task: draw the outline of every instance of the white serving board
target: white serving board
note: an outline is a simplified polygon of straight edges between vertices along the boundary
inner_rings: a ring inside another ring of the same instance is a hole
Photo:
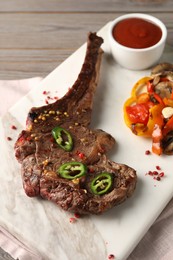
[[[167,156],[145,155],[145,151],[151,148],[151,141],[133,135],[125,125],[123,119],[123,103],[129,96],[132,87],[136,81],[142,77],[150,74],[150,70],[142,71],[129,71],[121,67],[114,62],[109,54],[109,46],[107,40],[107,32],[109,23],[97,33],[104,38],[103,48],[105,52],[102,63],[100,80],[95,98],[92,120],[92,128],[101,128],[114,136],[117,142],[115,148],[109,155],[112,160],[126,164],[136,169],[138,176],[138,183],[134,196],[121,205],[100,216],[89,216],[80,218],[73,224],[69,222],[69,218],[74,216],[73,214],[65,212],[52,203],[36,198],[28,198],[23,191],[20,173],[20,166],[15,159],[13,147],[15,141],[19,133],[25,126],[25,122],[28,111],[32,106],[39,106],[45,104],[45,98],[43,91],[50,91],[51,96],[62,96],[75,81],[79,72],[84,59],[86,46],[86,43],[42,81],[40,85],[23,98],[14,106],[10,110],[0,121],[0,158],[1,162],[0,173],[0,203],[1,207],[0,220],[0,224],[33,250],[45,260],[71,260],[75,259],[86,260],[96,259],[103,260],[108,259],[108,254],[114,254],[117,260],[125,260],[141,239],[172,197],[173,193],[173,181],[172,156]],[[159,165],[165,173],[165,177],[159,182],[154,180],[149,176],[144,175],[150,170],[155,170],[155,165]],[[172,50],[167,47],[161,60],[173,62],[171,58]],[[16,125],[18,129],[13,131],[10,125]],[[8,142],[6,136],[11,136],[13,140]]]

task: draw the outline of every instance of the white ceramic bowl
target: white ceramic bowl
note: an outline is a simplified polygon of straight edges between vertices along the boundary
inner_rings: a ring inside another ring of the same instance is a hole
[[[119,17],[118,18],[111,22],[108,34],[111,52],[113,56],[117,63],[126,68],[132,70],[143,70],[149,68],[158,62],[162,54],[164,49],[167,36],[167,30],[164,24],[158,19],[157,18],[150,15],[139,13],[133,13],[129,14],[126,14]],[[130,18],[140,18],[148,21],[153,23],[159,27],[161,28],[162,34],[160,41],[151,47],[138,49],[136,48],[132,48],[126,47],[118,43],[114,38],[112,32],[115,25],[119,22],[123,20]]]

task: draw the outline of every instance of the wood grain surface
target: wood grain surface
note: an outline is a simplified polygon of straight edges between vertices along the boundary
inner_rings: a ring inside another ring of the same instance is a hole
[[[140,12],[152,14],[159,18],[164,22],[168,29],[168,38],[167,43],[173,45],[173,23],[172,19],[173,1],[163,0],[124,0],[123,2],[119,0],[94,0],[90,1],[70,0],[65,1],[61,0],[36,0],[25,1],[21,0],[0,0],[0,75],[0,79],[13,79],[26,78],[36,76],[40,76],[44,77],[49,73],[85,42],[88,31],[97,31],[109,21],[125,13],[134,12]]]
[[[18,79],[39,76],[44,77],[48,74],[86,41],[88,31],[97,31],[108,22],[121,15],[126,13],[137,12],[147,13],[155,16],[164,22],[168,30],[168,35],[167,44],[173,46],[173,21],[172,17],[173,9],[173,0],[89,0],[30,0],[26,1],[22,0],[0,0],[0,79]],[[13,259],[0,248],[0,260],[10,260]]]

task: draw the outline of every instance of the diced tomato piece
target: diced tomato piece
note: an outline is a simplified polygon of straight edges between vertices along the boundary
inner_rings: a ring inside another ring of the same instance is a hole
[[[131,122],[137,124],[135,123],[140,123],[146,125],[147,125],[149,118],[149,111],[148,106],[142,103],[143,104],[134,104],[136,105],[126,107],[126,111],[128,115],[129,119]]]

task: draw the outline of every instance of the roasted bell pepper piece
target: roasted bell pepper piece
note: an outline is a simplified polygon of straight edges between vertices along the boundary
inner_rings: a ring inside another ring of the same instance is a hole
[[[163,100],[158,94],[154,92],[153,95],[153,96],[157,102],[163,105],[165,105]]]
[[[150,95],[151,94],[154,92],[154,86],[150,80],[147,82],[147,91]]]
[[[141,123],[144,122],[146,120],[147,121],[149,117],[149,109],[147,112],[147,107],[146,107],[143,109],[143,114],[145,110],[146,112],[146,116],[145,120],[140,119],[142,120],[137,120],[137,117],[140,117],[140,112],[139,114],[139,115],[135,117],[134,114],[135,110],[136,109],[140,110],[139,109],[141,105],[139,103],[139,106],[135,108],[132,107],[137,105],[136,104],[135,101],[137,100],[133,97],[131,97],[125,102],[124,107],[124,120],[127,126],[131,129],[134,134],[139,135],[144,135],[145,131],[147,130],[146,125],[146,124]],[[142,114],[142,108],[141,111],[140,111]],[[130,112],[134,112],[130,114]],[[141,113],[141,117],[142,119],[142,115]],[[133,117],[134,115],[134,118]]]
[[[139,94],[136,98],[136,103],[140,104],[143,103],[149,103],[150,101],[150,95],[147,93],[143,93]]]
[[[131,93],[131,97],[136,98],[138,96],[140,95],[138,94],[145,93],[147,89],[147,84],[150,79],[151,81],[151,77],[144,77],[138,81],[134,86],[132,89]]]
[[[165,97],[164,99],[163,97],[163,101],[166,107],[167,106],[173,107],[173,99],[172,98],[170,99]]]

